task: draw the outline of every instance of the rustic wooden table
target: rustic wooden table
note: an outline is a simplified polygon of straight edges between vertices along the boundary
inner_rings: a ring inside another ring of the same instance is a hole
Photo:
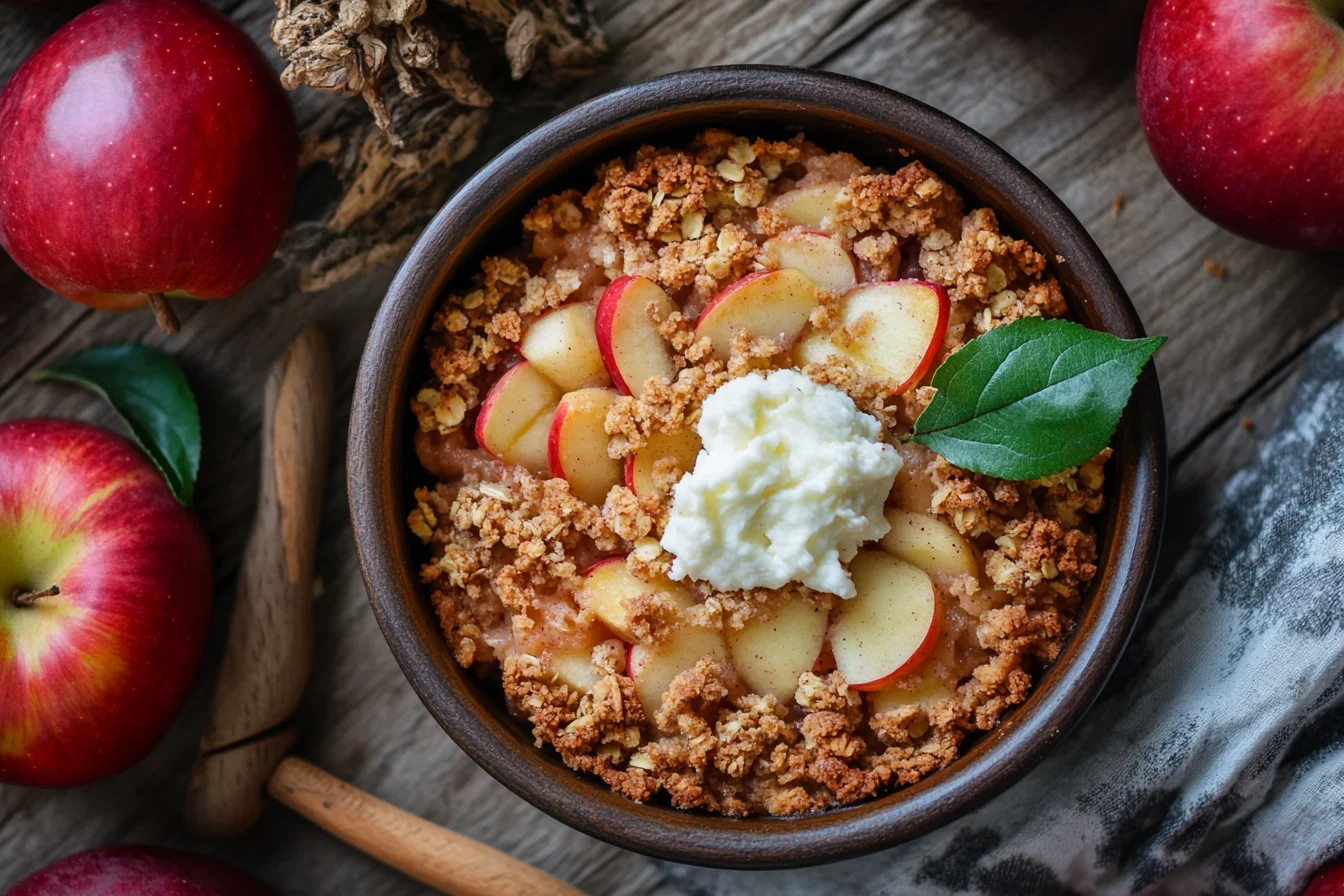
[[[1236,239],[1196,215],[1163,180],[1146,149],[1134,103],[1133,62],[1143,0],[1087,3],[1070,0],[598,0],[597,10],[614,50],[610,69],[576,88],[567,101],[668,71],[718,63],[765,62],[819,66],[889,85],[945,110],[988,135],[1041,176],[1077,214],[1110,258],[1151,332],[1172,336],[1159,358],[1175,484],[1164,556],[1168,566],[1230,473],[1249,460],[1292,389],[1304,350],[1344,310],[1344,257],[1277,252]],[[291,338],[311,320],[323,324],[334,343],[339,403],[318,560],[324,592],[318,605],[316,670],[300,715],[300,754],[379,796],[519,856],[593,893],[680,893],[652,862],[570,831],[505,790],[463,755],[425,712],[387,650],[369,609],[355,560],[344,487],[343,425],[364,336],[394,269],[390,265],[321,293],[299,294],[283,271],[274,268],[237,298],[208,305],[177,303],[184,325],[178,337],[164,338],[148,313],[112,316],[63,301],[27,280],[8,258],[0,254],[0,419],[53,414],[117,425],[101,403],[76,388],[27,382],[27,371],[97,342],[141,341],[166,348],[182,362],[201,402],[205,443],[198,508],[214,547],[218,597],[211,650],[187,709],[151,756],[128,771],[87,787],[53,793],[0,786],[0,889],[49,860],[84,848],[118,842],[154,842],[195,848],[238,862],[287,894],[423,892],[420,888],[275,806],[252,832],[232,843],[199,842],[183,831],[180,807],[216,663],[238,562],[255,502],[259,423],[265,370]],[[0,8],[0,84],[38,43],[79,7]],[[268,49],[269,0],[212,0]],[[311,93],[295,95],[301,123],[311,121],[319,104]],[[496,136],[467,162],[478,166],[505,138]],[[1224,266],[1222,278],[1206,272],[1206,258]]]

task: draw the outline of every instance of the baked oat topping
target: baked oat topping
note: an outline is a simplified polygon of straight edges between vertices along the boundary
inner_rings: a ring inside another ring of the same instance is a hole
[[[1009,482],[971,473],[901,438],[933,396],[929,371],[973,337],[1023,317],[1065,315],[1064,295],[1034,247],[1002,233],[992,210],[968,208],[952,187],[917,160],[888,173],[804,140],[768,141],[708,130],[683,149],[646,147],[601,166],[591,189],[548,196],[524,217],[521,249],[484,259],[474,279],[443,300],[428,337],[429,375],[412,402],[419,459],[438,484],[418,489],[408,526],[427,546],[422,576],[458,663],[500,680],[511,710],[530,725],[537,742],[627,797],[735,815],[808,813],[861,800],[915,781],[955,760],[966,737],[994,728],[1006,710],[1026,699],[1034,676],[1058,655],[1096,568],[1096,528],[1109,449],[1082,466],[1033,482]],[[891,532],[856,557],[867,583],[852,602],[798,585],[723,591],[697,579],[670,580],[674,556],[661,545],[678,483],[697,463],[701,406],[721,387],[746,375],[788,368],[848,396],[904,461],[886,503]],[[850,605],[930,620],[900,667],[885,668],[841,637]],[[865,681],[858,668],[887,673]]]

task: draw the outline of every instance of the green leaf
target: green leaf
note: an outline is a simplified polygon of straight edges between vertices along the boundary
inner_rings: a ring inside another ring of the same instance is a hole
[[[1166,337],[1126,340],[1067,321],[1024,318],[973,339],[941,364],[931,380],[937,392],[916,422],[911,438],[937,452],[954,464],[979,473],[1017,481],[1038,479],[1084,463],[1108,445],[1140,371]]]
[[[181,368],[171,357],[155,349],[136,344],[93,347],[61,360],[33,374],[31,379],[69,381],[89,388],[107,401],[130,429],[136,441],[159,469],[178,500],[186,506],[192,505],[201,452],[200,422],[196,402]]]

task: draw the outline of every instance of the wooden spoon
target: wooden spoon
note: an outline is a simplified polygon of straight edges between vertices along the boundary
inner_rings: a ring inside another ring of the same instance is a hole
[[[307,684],[313,653],[313,576],[318,524],[330,437],[333,390],[330,350],[319,329],[306,329],[275,364],[267,381],[259,504],[239,575],[238,591],[226,648],[185,807],[187,823],[199,833],[222,837],[235,836],[250,828],[263,812],[266,793],[344,841],[421,882],[453,896],[582,896],[581,892],[523,862],[469,838],[430,823],[363,792],[290,753],[297,733],[290,721]]]

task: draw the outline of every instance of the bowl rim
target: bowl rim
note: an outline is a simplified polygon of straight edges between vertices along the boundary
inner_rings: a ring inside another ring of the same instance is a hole
[[[635,142],[640,133],[714,124],[743,109],[780,117],[822,115],[848,126],[879,128],[925,159],[974,197],[1020,225],[1048,234],[1054,272],[1065,285],[1071,310],[1123,338],[1144,336],[1140,320],[1117,277],[1081,223],[1048,187],[1003,150],[968,126],[901,93],[847,76],[799,68],[751,65],[698,69],[667,75],[597,96],[548,121],[509,146],[460,187],[425,229],[399,269],[374,320],[361,361],[353,396],[348,444],[347,483],[360,566],[378,624],[414,690],[441,727],[476,763],[520,797],[573,828],[624,848],[672,861],[737,869],[795,867],[841,860],[909,840],[952,821],[1003,791],[1038,763],[1084,714],[1104,684],[1124,648],[1152,580],[1164,518],[1167,486],[1165,430],[1157,375],[1150,364],[1140,378],[1113,442],[1125,464],[1122,481],[1114,487],[1106,556],[1083,614],[1056,662],[1034,683],[1031,695],[947,768],[882,796],[808,817],[739,819],[631,802],[541,750],[453,664],[441,632],[409,607],[426,602],[412,557],[398,558],[407,548],[396,434],[410,418],[391,397],[406,388],[427,320],[452,274],[503,221],[521,216],[517,204],[600,147]]]

